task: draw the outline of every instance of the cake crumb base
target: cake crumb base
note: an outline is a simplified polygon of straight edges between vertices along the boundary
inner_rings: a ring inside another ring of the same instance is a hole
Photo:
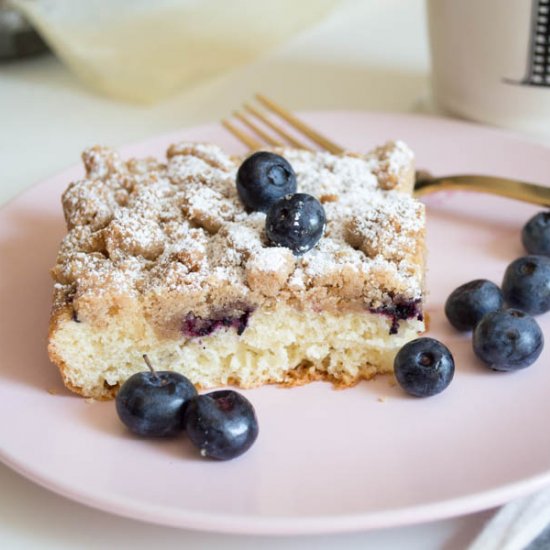
[[[390,334],[391,322],[386,316],[365,311],[340,313],[295,310],[288,305],[280,304],[271,309],[261,308],[252,313],[247,328],[239,335],[234,327],[222,327],[204,338],[188,338],[183,333],[177,338],[168,338],[158,334],[140,310],[118,313],[103,327],[96,327],[84,322],[75,322],[69,308],[56,317],[52,326],[49,349],[51,359],[59,366],[66,386],[80,395],[102,400],[114,398],[121,384],[133,374],[145,370],[142,357],[145,352],[159,370],[173,370],[187,376],[198,388],[209,389],[231,385],[243,388],[251,388],[269,384],[293,387],[316,381],[328,381],[336,388],[347,388],[377,375],[392,372],[394,355],[408,341],[416,337],[425,327],[417,318],[401,321],[398,334]]]

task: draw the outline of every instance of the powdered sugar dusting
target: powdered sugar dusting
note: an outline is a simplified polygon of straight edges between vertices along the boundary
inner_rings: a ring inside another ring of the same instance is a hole
[[[75,308],[87,309],[93,317],[94,295],[119,296],[137,294],[153,308],[167,308],[199,315],[220,307],[233,307],[241,311],[275,297],[302,305],[333,308],[360,303],[366,308],[382,305],[397,297],[414,300],[422,296],[424,206],[402,191],[405,177],[412,172],[412,154],[404,143],[390,143],[363,157],[296,150],[279,151],[292,165],[297,174],[298,190],[321,198],[328,218],[325,234],[314,249],[298,258],[287,249],[269,246],[264,232],[265,213],[246,211],[239,200],[234,182],[239,162],[214,145],[183,143],[169,147],[166,163],[153,159],[133,159],[123,162],[113,150],[96,146],[83,153],[88,178],[70,185],[62,199],[69,232],[62,244],[53,274],[56,281],[56,298],[58,307],[72,301]],[[86,294],[87,301],[78,303],[78,298]]]

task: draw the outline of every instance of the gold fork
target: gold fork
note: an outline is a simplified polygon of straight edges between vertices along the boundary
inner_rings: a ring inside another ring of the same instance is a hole
[[[319,133],[289,111],[263,95],[256,94],[256,99],[264,109],[260,109],[251,104],[245,104],[242,111],[235,112],[234,117],[250,130],[252,134],[226,119],[222,120],[223,126],[248,147],[253,150],[261,149],[265,145],[279,147],[286,145],[303,149],[311,149],[310,145],[285,129],[279,122],[275,122],[273,115],[281,119],[296,132],[321,148],[334,154],[341,154],[345,152],[344,148]],[[463,190],[494,194],[538,205],[550,206],[550,187],[535,184],[512,179],[481,175],[454,175],[439,177],[431,177],[427,172],[418,172],[414,190],[415,196],[421,196],[442,190]]]

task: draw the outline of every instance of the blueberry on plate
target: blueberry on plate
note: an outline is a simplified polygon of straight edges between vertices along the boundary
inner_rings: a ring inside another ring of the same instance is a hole
[[[473,350],[478,357],[493,370],[504,371],[514,371],[530,366],[540,355],[544,345],[544,339],[543,334],[536,320],[525,312],[513,308],[501,311],[488,313],[478,324],[473,333]]]
[[[453,378],[455,368],[453,356],[447,347],[437,340],[427,337],[422,337],[409,342],[402,347],[397,354],[394,361],[394,372],[399,385],[408,393],[417,397],[427,397],[435,395],[447,388]]]
[[[187,406],[184,417],[185,427],[187,435],[193,444],[199,449],[202,456],[222,460],[228,460],[236,457],[247,451],[258,437],[258,424],[253,406],[243,395],[231,390],[220,390],[194,397]]]
[[[503,277],[502,292],[505,300],[509,306],[533,315],[541,314],[550,310],[550,257],[535,255],[528,255],[517,259],[508,266]]]
[[[273,204],[267,212],[266,221],[266,234],[270,242],[275,245],[291,249],[295,255],[301,255],[313,248],[322,236],[326,223],[326,215],[322,204],[312,195],[301,193],[297,193],[285,197]]]
[[[197,394],[195,387],[186,377],[178,373],[169,371],[154,371],[151,366],[149,371],[140,372],[131,376],[120,388],[116,397],[116,409],[120,419],[131,431],[140,436],[157,437],[170,437],[176,435],[184,430],[183,414],[188,401]],[[144,355],[146,362],[150,366],[148,359]]]
[[[529,254],[533,254],[550,256],[550,212],[540,212],[532,217],[523,227],[521,235],[522,244]]]
[[[286,195],[295,193],[297,188],[295,172],[289,162],[279,155],[270,152],[260,151],[247,158],[241,165],[237,173],[236,182],[238,194],[244,205],[252,210],[266,212],[272,204]]]
[[[492,311],[497,311],[503,307],[503,299],[501,291],[498,286],[489,280],[481,279],[477,279],[464,284],[455,289],[448,297],[445,304],[445,313],[450,323],[457,329],[461,331],[465,331],[472,330],[485,314]]]

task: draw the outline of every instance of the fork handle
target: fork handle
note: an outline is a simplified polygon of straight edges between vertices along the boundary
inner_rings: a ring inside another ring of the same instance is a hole
[[[420,180],[415,183],[414,192],[415,196],[421,196],[442,190],[462,190],[486,193],[498,195],[538,205],[550,206],[550,187],[509,179],[489,176],[471,175],[461,175],[459,176],[450,176]]]

